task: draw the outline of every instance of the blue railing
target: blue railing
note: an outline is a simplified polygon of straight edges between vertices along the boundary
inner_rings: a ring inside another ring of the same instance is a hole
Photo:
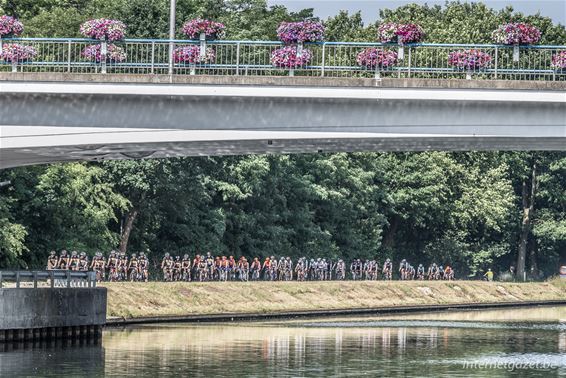
[[[397,45],[367,42],[328,42],[308,43],[303,47],[310,50],[312,57],[308,64],[292,70],[274,67],[271,63],[271,53],[283,44],[278,41],[214,41],[151,39],[129,39],[116,43],[126,53],[126,59],[121,62],[106,61],[98,62],[84,58],[82,52],[86,46],[101,42],[83,38],[19,38],[0,40],[0,44],[14,43],[33,46],[37,53],[32,61],[13,63],[0,59],[0,71],[29,72],[106,73],[138,74],[203,75],[239,75],[282,76],[286,75],[332,77],[367,77],[374,78],[389,77],[494,79],[517,80],[566,80],[566,70],[554,67],[552,63],[555,56],[566,49],[565,45],[539,45],[514,47],[505,45],[479,44],[438,44],[424,43],[407,45],[400,49]],[[486,68],[466,70],[456,69],[448,64],[448,53],[465,49],[475,49],[491,55],[491,62]],[[395,65],[386,69],[378,67],[370,69],[360,66],[356,60],[358,53],[369,47],[399,52],[399,59]],[[215,56],[212,61],[194,64],[172,62],[170,49],[194,44],[203,44],[202,48],[212,48]]]

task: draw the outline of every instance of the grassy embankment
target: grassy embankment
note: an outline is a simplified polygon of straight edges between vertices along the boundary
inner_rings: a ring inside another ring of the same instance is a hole
[[[108,289],[108,316],[130,318],[140,317],[235,313],[272,313],[276,312],[362,308],[373,308],[395,306],[472,303],[485,302],[562,300],[566,299],[566,280],[555,279],[545,283],[511,283],[468,281],[440,282],[415,281],[407,282],[369,282],[365,281],[355,282],[262,282],[244,283],[236,282],[218,283],[164,283],[160,282],[140,283],[108,283],[104,284]]]

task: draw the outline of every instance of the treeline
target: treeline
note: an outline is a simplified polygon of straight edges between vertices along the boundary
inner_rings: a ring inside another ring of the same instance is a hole
[[[488,267],[505,271],[522,257],[532,278],[555,274],[561,258],[566,258],[566,153],[529,152],[455,153],[432,152],[428,153],[374,153],[223,157],[57,164],[0,171],[0,182],[9,180],[11,184],[0,188],[0,267],[42,267],[50,250],[106,251],[118,248],[132,252],[146,251],[155,262],[166,252],[177,254],[204,252],[252,256],[278,255],[377,258],[407,259],[415,263],[440,262],[454,266],[459,274],[475,275]],[[79,24],[89,18],[102,16],[119,19],[128,24],[128,37],[167,37],[169,0],[0,0],[1,12],[19,16],[27,25],[26,36],[77,36]],[[418,22],[427,32],[427,42],[491,42],[491,31],[505,21],[527,21],[541,28],[544,44],[565,44],[566,30],[545,17],[520,15],[509,9],[494,11],[481,4],[452,3],[444,7],[410,5],[382,12],[380,20]],[[310,8],[294,14],[282,6],[268,7],[264,0],[178,0],[178,23],[200,15],[226,23],[229,39],[275,39],[275,30],[279,22],[313,17]],[[375,40],[376,24],[364,25],[359,14],[342,13],[325,21],[328,40]]]

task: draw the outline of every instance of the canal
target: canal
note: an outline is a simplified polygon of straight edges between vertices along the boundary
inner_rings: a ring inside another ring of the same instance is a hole
[[[255,323],[209,324],[165,324],[106,329],[98,342],[63,342],[6,344],[0,346],[0,377],[40,376],[45,377],[73,376],[106,377],[134,376],[139,377],[230,377],[319,376],[332,377],[383,376],[446,377],[566,376],[566,306],[484,311],[453,312],[380,317],[330,318]]]

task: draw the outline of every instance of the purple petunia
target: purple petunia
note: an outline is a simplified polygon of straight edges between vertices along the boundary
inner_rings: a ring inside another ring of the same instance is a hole
[[[523,23],[508,23],[498,27],[492,34],[492,37],[495,43],[509,45],[532,44],[539,42],[541,38],[541,33],[539,29],[531,25]]]
[[[472,49],[468,50],[453,51],[449,54],[448,61],[449,65],[453,66],[459,69],[472,70],[487,68],[491,64],[492,58],[489,54],[480,50]]]
[[[177,63],[187,63],[191,64],[204,63],[209,63],[215,61],[215,51],[211,48],[207,48],[205,54],[201,56],[200,50],[200,46],[196,45],[192,45],[176,48],[174,51],[174,61]]]
[[[17,36],[22,33],[24,28],[22,23],[17,19],[11,16],[4,15],[0,17],[0,37],[6,37]]]
[[[422,41],[425,35],[424,30],[418,25],[410,23],[408,24],[391,23],[382,23],[378,29],[378,39],[383,43],[397,43],[401,45],[411,43],[417,43]]]
[[[374,48],[367,48],[358,54],[356,60],[359,65],[367,68],[372,69],[376,67],[385,68],[389,68],[393,66],[397,63],[397,53],[394,51],[380,49]]]
[[[221,23],[209,20],[197,18],[186,22],[182,28],[182,32],[190,39],[198,39],[200,35],[204,32],[206,39],[220,39],[224,37],[225,33],[225,25]]]
[[[127,56],[123,49],[113,44],[108,44],[107,48],[106,59],[107,62],[122,62],[126,60]],[[102,52],[102,47],[99,43],[95,45],[89,45],[82,51],[81,55],[89,60],[99,63],[103,61]]]
[[[26,46],[13,43],[15,44],[4,44],[0,55],[5,61],[13,63],[19,62],[23,62],[28,61],[34,58],[37,54],[36,50],[30,46]]]
[[[84,22],[80,27],[80,32],[87,37],[94,39],[108,41],[110,42],[124,39],[125,33],[126,25],[120,21],[102,18],[100,19],[94,19]]]
[[[299,55],[296,46],[287,46],[273,51],[271,55],[271,62],[273,66],[281,68],[295,69],[305,65],[309,62],[312,56],[311,51],[307,49],[303,49],[301,54]]]
[[[553,54],[552,60],[551,67],[555,69],[566,69],[566,50],[563,50],[554,55]]]
[[[324,39],[325,27],[319,22],[312,21],[306,20],[308,21],[296,22],[285,22],[281,23],[277,30],[277,33],[280,40],[286,44],[290,44],[321,41]]]

